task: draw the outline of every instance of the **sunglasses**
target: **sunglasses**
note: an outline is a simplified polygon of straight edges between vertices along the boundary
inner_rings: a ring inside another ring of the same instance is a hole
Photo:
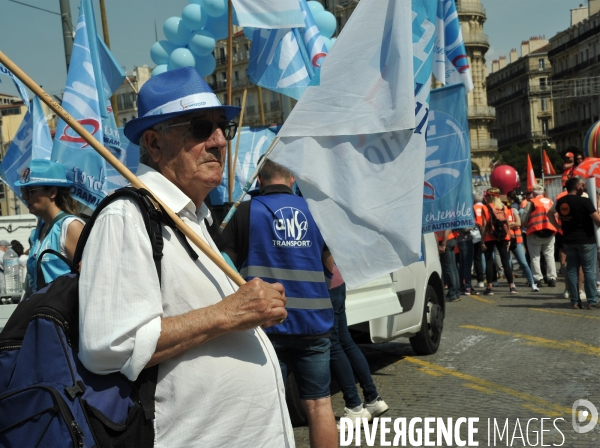
[[[33,194],[35,191],[46,189],[46,187],[20,187],[21,195],[24,200],[26,200],[30,198]]]
[[[196,120],[192,120],[188,122],[180,123],[168,126],[167,128],[183,126],[190,126],[190,130],[193,136],[198,139],[208,139],[218,127],[223,133],[226,140],[232,140],[236,135],[238,124],[232,121],[224,121],[215,123],[211,121],[200,119]]]

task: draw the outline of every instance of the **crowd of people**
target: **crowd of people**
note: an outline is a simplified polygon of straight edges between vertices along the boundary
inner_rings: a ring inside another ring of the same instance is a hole
[[[584,160],[580,153],[566,152],[562,180],[564,191],[554,199],[547,197],[545,187],[538,185],[531,191],[524,194],[514,190],[503,195],[498,188],[488,188],[483,197],[475,193],[473,209],[476,227],[471,229],[449,230],[437,233],[441,263],[447,291],[446,302],[460,301],[460,295],[494,295],[494,288],[504,279],[508,282],[508,293],[519,294],[514,281],[516,263],[532,292],[539,292],[542,286],[553,288],[557,286],[557,275],[556,262],[560,262],[559,272],[565,274],[564,298],[570,299],[572,308],[579,309],[584,307],[583,299],[588,299],[585,308],[590,309],[600,308],[598,301],[600,286],[598,274],[598,252],[596,244],[594,225],[600,225],[600,215],[585,191],[585,179],[574,174],[575,167]],[[473,285],[476,279],[476,288],[486,288],[478,291]]]

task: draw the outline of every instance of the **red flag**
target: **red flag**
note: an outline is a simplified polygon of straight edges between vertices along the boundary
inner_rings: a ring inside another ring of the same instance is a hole
[[[544,175],[555,175],[556,173],[550,160],[545,150],[543,150],[543,167],[542,167]]]
[[[534,188],[537,184],[532,164],[529,153],[527,156],[527,191],[533,191]]]

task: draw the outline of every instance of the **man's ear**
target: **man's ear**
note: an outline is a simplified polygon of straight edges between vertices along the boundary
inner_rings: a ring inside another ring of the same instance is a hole
[[[262,188],[262,183],[260,175],[258,175],[257,178],[257,182],[259,186],[259,188]]]
[[[151,129],[149,129],[143,133],[142,137],[141,137],[144,142],[150,156],[154,163],[158,163],[162,156],[162,151],[158,142],[159,138],[159,133]]]
[[[289,185],[287,185],[291,188],[294,184],[296,180],[294,175],[291,175]]]

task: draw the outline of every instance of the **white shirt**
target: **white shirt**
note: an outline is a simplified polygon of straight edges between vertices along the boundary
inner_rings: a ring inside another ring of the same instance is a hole
[[[171,229],[163,225],[162,287],[159,282],[152,256],[150,243],[139,208],[130,199],[119,199],[108,206],[98,217],[84,251],[80,282],[80,359],[89,370],[102,374],[120,371],[133,381],[154,354],[161,329],[161,318],[178,315],[214,304],[238,289],[199,249],[192,245],[200,257],[196,262],[192,260]],[[245,332],[232,332],[216,338],[160,363],[156,393],[156,447],[217,447],[221,446],[282,448],[295,446],[285,399],[284,385],[276,355],[265,333],[259,327]],[[140,164],[138,177],[204,240],[217,251],[203,221],[209,212],[204,204],[197,211],[192,201],[173,184],[153,169]]]

